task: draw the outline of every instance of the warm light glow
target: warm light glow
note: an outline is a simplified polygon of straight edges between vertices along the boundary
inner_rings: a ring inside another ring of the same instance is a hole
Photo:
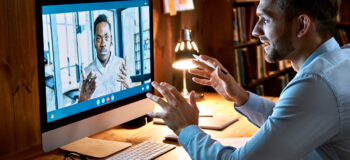
[[[190,42],[188,41],[186,42],[188,50],[192,50],[192,47]]]
[[[180,42],[178,43],[177,44],[175,48],[175,52],[178,52],[180,46]]]
[[[198,52],[199,52],[198,48],[195,42],[193,41],[192,40],[192,45],[195,51],[196,50]]]
[[[181,42],[180,49],[182,52],[184,49],[184,42]]]
[[[173,63],[172,67],[178,69],[187,69],[196,68],[197,66],[196,67],[193,63],[192,65],[191,59],[186,59],[188,60],[181,60],[174,63]]]

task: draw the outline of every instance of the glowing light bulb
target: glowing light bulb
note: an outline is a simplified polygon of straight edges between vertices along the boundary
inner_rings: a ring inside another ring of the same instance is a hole
[[[188,50],[192,50],[192,47],[190,42],[188,41],[186,42]]]
[[[180,46],[180,42],[179,44],[178,42],[175,48],[175,52],[178,52]]]
[[[198,48],[195,42],[192,41],[192,45],[195,51],[196,50],[198,52],[199,52]]]
[[[180,49],[182,52],[184,49],[184,42],[181,42]]]

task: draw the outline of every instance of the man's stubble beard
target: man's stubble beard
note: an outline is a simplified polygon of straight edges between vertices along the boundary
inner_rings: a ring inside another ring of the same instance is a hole
[[[288,56],[295,50],[295,47],[292,46],[291,37],[291,32],[289,32],[290,27],[287,28],[289,29],[285,29],[283,34],[274,41],[275,42],[269,45],[274,45],[271,47],[271,51],[268,53],[264,53],[266,54],[265,57],[266,61],[270,63],[274,63],[280,60],[284,60]]]

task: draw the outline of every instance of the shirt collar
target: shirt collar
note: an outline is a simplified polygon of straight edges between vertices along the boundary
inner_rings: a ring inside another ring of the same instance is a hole
[[[97,69],[103,74],[105,72],[112,62],[114,58],[114,55],[111,53],[110,57],[105,67],[103,67],[103,66],[99,59],[98,58],[97,56],[95,59],[95,61]]]
[[[331,39],[330,37],[330,39],[326,41],[317,48],[307,59],[302,66],[301,69],[308,65],[310,63],[317,57],[322,54],[327,52],[330,51],[338,49],[340,49],[340,47],[338,43],[333,36]]]

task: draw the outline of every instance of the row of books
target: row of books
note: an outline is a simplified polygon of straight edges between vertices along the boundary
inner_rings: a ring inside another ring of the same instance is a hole
[[[273,74],[277,72],[291,67],[291,63],[286,60],[280,61],[276,63],[266,63],[264,56],[264,50],[262,45],[253,46],[244,48],[238,48],[234,49],[235,58],[236,80],[240,85],[244,86],[248,86],[255,81],[262,79]],[[283,89],[289,81],[289,77],[285,75],[281,75],[276,79],[280,79],[281,87]],[[264,95],[264,90],[262,85],[257,85],[256,93],[260,92],[261,95]],[[256,53],[256,55],[251,55],[254,54]]]
[[[233,40],[236,44],[237,43],[248,41],[252,38],[252,34],[251,34],[256,21],[257,21],[257,16],[255,15],[256,5],[251,5],[253,6],[249,6],[235,7],[233,9],[233,27],[234,25],[233,34]]]

